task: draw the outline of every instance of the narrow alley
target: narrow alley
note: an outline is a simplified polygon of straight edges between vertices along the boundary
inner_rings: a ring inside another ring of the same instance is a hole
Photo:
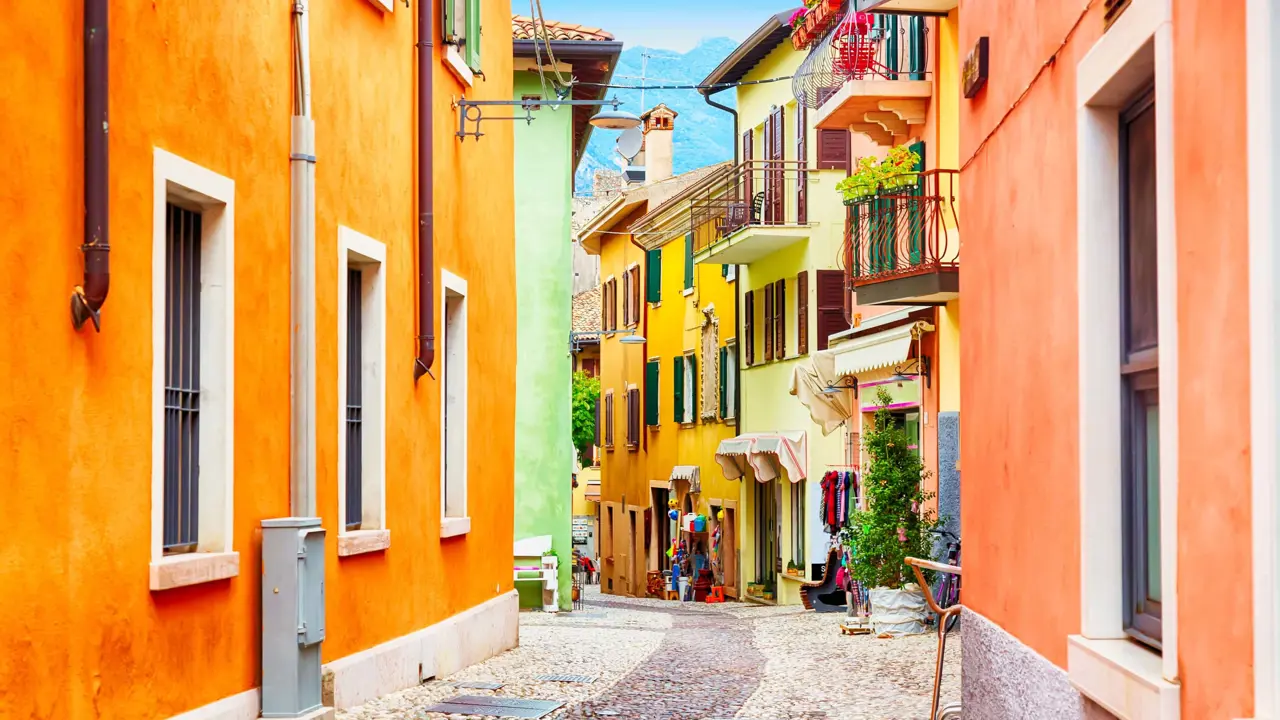
[[[412,720],[470,716],[429,712],[428,708],[458,695],[489,696],[556,701],[565,704],[544,718],[617,718],[621,720],[713,720],[733,718],[756,720],[865,720],[923,718],[928,717],[936,643],[933,633],[888,641],[839,633],[840,615],[809,613],[798,607],[775,607],[735,603],[711,605],[604,596],[591,586],[582,610],[562,614],[521,613],[520,647],[445,678],[436,679],[338,714],[339,720]],[[959,698],[960,635],[953,633],[949,640],[942,695],[944,700]],[[576,675],[591,682],[553,682],[538,679],[550,675]],[[472,682],[501,683],[497,691],[457,687]]]

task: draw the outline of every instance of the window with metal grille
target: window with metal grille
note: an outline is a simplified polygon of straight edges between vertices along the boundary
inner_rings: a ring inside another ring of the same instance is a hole
[[[193,552],[198,544],[200,351],[200,287],[202,218],[200,213],[168,203],[166,209],[165,384],[163,549],[165,554]]]
[[[346,389],[345,428],[346,437],[345,480],[346,485],[345,526],[348,530],[361,528],[363,513],[363,478],[362,373],[363,319],[362,270],[355,268],[347,270],[347,298]]]

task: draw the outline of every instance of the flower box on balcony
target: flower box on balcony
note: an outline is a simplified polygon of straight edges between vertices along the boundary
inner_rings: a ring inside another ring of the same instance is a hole
[[[840,16],[842,7],[847,0],[819,0],[818,4],[808,9],[802,24],[796,27],[792,35],[793,47],[797,50],[806,50],[821,41],[836,23]]]

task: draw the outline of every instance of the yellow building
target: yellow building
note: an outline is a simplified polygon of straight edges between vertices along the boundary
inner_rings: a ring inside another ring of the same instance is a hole
[[[671,147],[676,113],[662,105],[645,114],[646,183],[627,187],[588,222],[578,237],[586,252],[600,257],[602,337],[600,343],[601,408],[601,472],[598,539],[602,590],[607,593],[645,596],[650,574],[662,567],[666,548],[660,546],[669,499],[674,496],[681,504],[691,489],[682,483],[671,493],[671,479],[677,458],[675,437],[678,433],[673,413],[674,358],[682,354],[683,313],[673,326],[676,310],[689,302],[682,285],[683,267],[678,254],[667,260],[667,272],[655,275],[662,278],[663,299],[650,303],[647,298],[649,252],[630,231],[637,220],[717,169],[705,168],[673,177]],[[710,495],[702,492],[698,506],[708,513]],[[723,325],[733,326],[732,312],[717,316]],[[728,286],[716,267],[714,280]],[[667,365],[663,366],[657,352],[667,352]],[[705,454],[711,459],[714,446]]]
[[[703,81],[709,99],[724,86],[736,86],[739,161],[721,180],[691,193],[686,204],[695,263],[712,268],[735,263],[740,269],[736,291],[740,318],[741,398],[737,436],[721,444],[717,458],[726,476],[743,479],[739,489],[741,570],[747,597],[786,604],[801,602],[801,587],[821,579],[832,541],[819,513],[822,479],[828,472],[855,472],[863,417],[869,417],[871,390],[880,383],[892,388],[904,422],[920,428],[920,449],[937,479],[938,415],[942,399],[958,405],[958,245],[938,258],[933,244],[923,254],[936,263],[923,267],[919,247],[897,265],[903,272],[890,274],[857,230],[868,228],[867,212],[846,207],[836,185],[853,171],[858,157],[882,157],[893,145],[908,145],[918,154],[934,195],[953,194],[955,187],[939,185],[952,176],[926,172],[935,167],[934,150],[954,167],[956,90],[955,13],[949,18],[876,16],[867,34],[849,25],[868,16],[850,13],[831,32],[874,39],[883,78],[838,80],[828,88],[767,80],[786,77],[812,78],[839,65],[841,58],[793,47],[787,12],[771,17]],[[945,244],[958,242],[952,201],[950,222],[929,220]],[[899,216],[913,221],[924,203]],[[912,284],[915,275],[927,275],[933,284]],[[920,226],[903,234],[920,242]],[[931,212],[945,205],[932,196]]]

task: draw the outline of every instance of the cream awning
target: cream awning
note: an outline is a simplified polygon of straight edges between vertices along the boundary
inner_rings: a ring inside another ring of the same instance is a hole
[[[807,476],[807,441],[805,431],[768,433],[750,433],[722,441],[717,450],[716,459],[727,479],[738,479],[746,474],[748,466],[753,470],[758,482],[766,482],[781,476],[784,470],[790,482],[798,482]]]
[[[912,340],[912,331],[917,327],[929,328],[928,323],[920,322],[897,327],[854,339],[842,345],[835,350],[835,372],[837,377],[855,375],[869,371],[903,364],[909,357]]]
[[[789,392],[809,409],[813,421],[822,428],[824,436],[829,435],[851,417],[854,411],[851,393],[841,392],[827,393],[826,389],[835,385],[840,378],[835,369],[835,360],[837,353],[834,349],[814,352],[808,361],[798,363],[794,369]]]
[[[674,491],[674,483],[677,481],[686,481],[690,484],[689,493],[701,493],[700,480],[700,467],[695,465],[676,465],[673,469],[669,479],[672,490]]]

